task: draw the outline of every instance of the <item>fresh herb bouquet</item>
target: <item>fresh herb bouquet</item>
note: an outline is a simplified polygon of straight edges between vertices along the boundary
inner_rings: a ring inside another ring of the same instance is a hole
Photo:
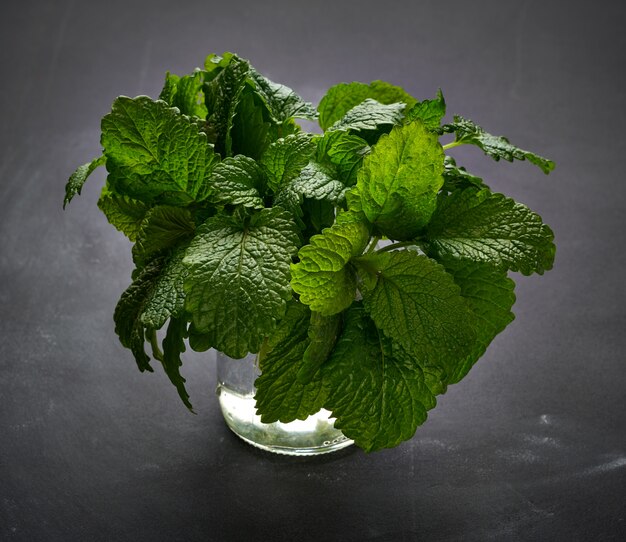
[[[394,446],[411,437],[448,385],[461,381],[495,336],[513,320],[514,284],[507,272],[542,273],[552,267],[555,253],[552,230],[528,207],[489,189],[482,180],[458,166],[445,151],[461,144],[476,145],[495,160],[528,160],[548,174],[555,164],[487,132],[471,121],[456,115],[450,124],[442,124],[446,105],[440,91],[434,99],[418,101],[400,88],[384,82],[338,84],[329,89],[316,110],[287,87],[271,82],[235,54],[209,55],[203,68],[181,77],[168,73],[159,99],[118,97],[101,123],[103,155],[77,169],[67,183],[65,205],[79,192],[90,173],[103,164],[109,173],[98,203],[110,223],[134,241],[132,285],[123,293],[113,315],[120,342],[131,350],[141,371],[152,371],[145,345],[162,365],[186,406],[192,409],[179,368],[186,343],[196,352],[214,348],[235,359],[256,352],[262,373],[256,382],[256,407],[264,422],[300,420],[324,407],[336,417],[335,426],[367,451]],[[293,119],[319,120],[324,135],[305,133]],[[160,346],[157,331],[167,326]],[[440,137],[452,139],[442,146]]]

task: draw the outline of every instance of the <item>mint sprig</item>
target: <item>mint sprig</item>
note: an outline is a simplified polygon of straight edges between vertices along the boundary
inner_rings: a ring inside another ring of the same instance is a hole
[[[488,188],[485,183],[445,153],[462,143],[476,145],[495,160],[528,160],[550,173],[553,162],[516,146],[460,116],[445,124],[446,104],[440,90],[433,99],[417,100],[401,88],[385,82],[339,84],[331,87],[316,109],[289,88],[268,80],[237,54],[209,55],[202,67],[183,77],[167,73],[159,99],[119,97],[102,121],[102,155],[77,169],[67,182],[64,206],[78,194],[94,169],[105,164],[108,177],[97,204],[112,225],[134,242],[132,283],[122,295],[114,313],[115,329],[122,344],[131,350],[140,371],[153,371],[151,359],[158,360],[186,406],[192,408],[181,369],[187,345],[198,352],[214,348],[236,358],[258,352],[261,374],[256,383],[257,410],[264,422],[300,420],[324,407],[337,418],[336,426],[367,452],[393,446],[411,437],[448,385],[459,382],[483,354],[492,340],[513,320],[514,284],[509,273],[540,274],[553,267],[555,248],[552,230],[530,208]],[[303,132],[296,119],[317,119],[325,133],[318,135]],[[455,141],[442,145],[439,139],[455,133]]]
[[[495,136],[486,132],[483,128],[472,121],[456,115],[453,123],[445,125],[442,129],[446,132],[453,132],[456,136],[456,140],[445,147],[450,148],[458,145],[469,144],[477,146],[483,150],[486,155],[490,156],[496,161],[503,159],[512,162],[515,160],[527,160],[540,168],[543,172],[547,174],[554,169],[555,163],[532,152],[521,149],[511,144],[507,138],[503,136]]]

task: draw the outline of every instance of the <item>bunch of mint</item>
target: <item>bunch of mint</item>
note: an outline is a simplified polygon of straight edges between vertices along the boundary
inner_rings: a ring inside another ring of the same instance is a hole
[[[367,451],[394,446],[411,437],[449,384],[461,381],[495,336],[513,320],[514,284],[507,272],[542,273],[552,267],[555,253],[552,230],[528,207],[489,189],[482,180],[458,166],[444,151],[460,144],[476,145],[495,160],[529,160],[548,174],[554,163],[517,147],[459,116],[442,126],[446,106],[441,92],[432,100],[418,101],[400,88],[381,81],[333,85],[316,110],[288,88],[268,80],[237,55],[209,56],[203,68],[181,77],[168,74],[159,99],[118,97],[101,123],[103,155],[77,169],[66,186],[66,205],[97,166],[105,165],[108,175],[98,205],[112,225],[134,242],[132,283],[120,298],[113,317],[121,343],[131,350],[141,371],[152,371],[149,354],[161,363],[186,406],[192,409],[179,366],[187,342],[196,352],[214,348],[235,359],[257,352],[262,373],[256,382],[256,406],[264,422],[301,420],[323,407],[331,411],[343,433]],[[318,119],[324,135],[305,133],[293,119]],[[439,139],[453,133],[454,141],[442,146]],[[160,345],[156,332],[167,326]]]

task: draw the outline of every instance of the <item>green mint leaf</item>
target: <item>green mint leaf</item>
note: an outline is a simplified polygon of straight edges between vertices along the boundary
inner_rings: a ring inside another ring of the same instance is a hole
[[[449,192],[460,190],[470,187],[480,188],[488,188],[482,179],[467,172],[465,168],[457,166],[455,161],[451,156],[446,156],[444,162],[444,171],[443,175],[444,179],[444,183],[442,189]]]
[[[187,209],[178,207],[166,206],[157,206],[147,212],[136,236],[136,243],[133,248],[133,258],[136,265],[140,266],[162,251],[167,250],[177,245],[182,240],[190,238],[194,234],[195,224],[191,212]]]
[[[324,131],[342,118],[351,109],[369,98],[373,99],[383,104],[404,103],[408,110],[417,101],[401,88],[382,81],[374,81],[370,84],[356,82],[350,83],[342,83],[331,87],[321,101],[318,107],[320,125]]]
[[[254,159],[242,155],[236,155],[235,157],[227,158],[215,166],[208,184],[209,198],[212,202],[220,204],[240,205],[260,209],[264,207],[264,203],[259,191],[265,183],[264,172]]]
[[[244,88],[239,101],[231,130],[233,155],[241,154],[259,160],[273,139],[272,123],[268,118],[267,108],[258,95],[252,88]]]
[[[226,60],[226,55],[221,64],[227,61],[227,65],[223,66],[212,79],[205,83],[204,88],[206,108],[208,112],[207,123],[215,136],[215,148],[222,157],[232,156],[232,143],[231,130],[239,102],[250,72],[250,66],[247,62],[233,55]]]
[[[343,131],[374,132],[389,131],[393,125],[397,124],[403,119],[404,103],[383,104],[371,98],[367,98],[362,102],[351,109],[339,120],[329,127],[327,131]]]
[[[363,162],[364,157],[372,150],[366,140],[354,134],[343,131],[328,131],[318,141],[318,155],[321,159],[326,156],[330,162],[335,165],[340,178],[346,186],[353,186],[357,181],[357,173]]]
[[[527,160],[537,166],[546,174],[553,170],[555,166],[554,162],[530,152],[519,148],[511,144],[508,139],[502,136],[494,136],[484,131],[484,129],[473,122],[460,116],[454,116],[454,122],[444,127],[445,131],[456,133],[456,141],[460,144],[472,144],[477,146],[496,161],[503,159],[512,162],[516,159],[519,160]]]
[[[277,123],[281,123],[292,118],[292,117],[311,120],[315,120],[317,116],[316,110],[311,103],[306,102],[290,88],[284,85],[275,83],[266,78],[253,69],[250,71],[250,77],[255,83],[257,92],[261,97],[265,103],[273,119]]]
[[[405,122],[410,123],[418,119],[423,122],[424,125],[429,131],[439,133],[441,132],[441,121],[446,112],[446,104],[441,90],[439,90],[435,99],[431,100],[426,100],[416,103],[411,109],[406,112]]]
[[[382,334],[368,316],[360,304],[356,304],[347,311],[344,329],[330,358],[322,367],[323,380],[329,395],[323,404],[337,419],[335,426],[367,452],[393,447],[413,436],[418,425],[425,421],[427,410],[435,406],[434,395],[426,384],[424,374],[413,358]]]
[[[298,378],[299,371],[303,366],[303,358],[309,345],[308,331],[310,312],[308,308],[292,299],[288,304],[286,314],[273,335],[269,340],[269,352],[260,359],[261,374],[255,382],[256,392],[255,396],[257,412],[261,417],[261,422],[268,423],[279,421],[286,423],[299,419],[304,419],[320,410],[326,396],[320,374],[308,382],[301,382]]]
[[[108,183],[113,191],[148,203],[158,203],[174,205],[185,205],[193,202],[207,180],[217,159],[205,135],[189,117],[183,115],[163,101],[153,101],[147,97],[128,98],[119,96],[115,101],[111,112],[102,119],[102,142],[107,160],[106,165],[109,172]]]
[[[146,303],[150,298],[154,290],[155,284],[161,273],[163,262],[161,257],[150,262],[139,271],[135,279],[122,295],[114,311],[115,332],[119,337],[121,344],[132,351],[140,371],[152,371],[149,357],[145,352],[145,326],[141,319]]]
[[[162,256],[154,259],[138,270],[134,281],[121,296],[114,313],[115,329],[123,346],[130,348],[141,371],[152,371],[149,357],[145,351],[146,335],[150,336],[156,341],[155,331],[163,326],[169,317],[171,318],[163,344],[163,356],[153,342],[154,358],[160,360],[170,381],[175,385],[181,398],[187,407],[191,410],[191,405],[184,385],[185,381],[180,374],[180,353],[185,351],[184,338],[188,321],[183,315],[183,304],[184,300],[183,281],[186,271],[181,262],[186,248],[182,245],[168,256]]]
[[[185,282],[186,307],[198,332],[206,334],[215,348],[233,358],[242,358],[249,352],[258,352],[263,338],[273,332],[276,323],[284,314],[286,301],[291,295],[289,284],[289,263],[297,248],[298,236],[295,224],[282,209],[263,209],[250,216],[234,216],[218,215],[209,219],[198,230],[187,251],[184,261],[190,272]]]
[[[297,179],[280,189],[274,198],[273,205],[284,209],[291,214],[301,233],[302,239],[305,245],[311,236],[320,233],[322,229],[332,226],[335,220],[335,203],[343,199],[343,190],[339,190],[334,179],[327,178],[324,174],[319,174],[314,184],[296,183]],[[318,197],[324,197],[327,199],[315,199]]]
[[[172,74],[168,71],[166,72],[165,81],[162,89],[159,95],[158,99],[166,102],[172,106],[174,106],[173,102],[178,91],[178,84],[181,78],[178,75]],[[180,111],[185,114],[190,114],[184,111]]]
[[[300,172],[308,163],[315,149],[315,144],[310,134],[302,133],[288,136],[284,138],[280,138],[269,146],[261,158],[260,163],[267,176],[267,184],[268,188],[271,192],[275,192],[282,186],[297,176]]]
[[[189,345],[194,351],[199,352],[203,352],[207,351],[213,347],[210,336],[197,330],[192,321],[192,323],[189,325],[188,334],[188,339]]]
[[[306,198],[318,200],[326,200],[335,204],[342,200],[346,189],[342,182],[338,180],[336,172],[330,167],[311,161],[299,173],[288,185],[288,189],[292,190]]]
[[[375,277],[375,282],[364,280],[362,292],[365,308],[378,328],[387,336],[415,356],[418,363],[428,363],[444,368],[448,374],[452,373],[460,360],[466,357],[475,341],[475,333],[472,327],[472,316],[465,301],[460,294],[460,289],[443,267],[432,260],[413,251],[404,250],[370,254],[356,260],[360,272],[366,271]]]
[[[461,192],[440,195],[437,208],[426,231],[426,240],[428,244],[428,253],[437,259],[450,258],[486,262],[528,275],[534,272],[541,274],[552,268],[555,254],[554,235],[551,229],[543,223],[541,217],[522,204],[486,189],[480,190],[469,188]]]
[[[187,275],[187,269],[182,262],[185,254],[186,244],[182,244],[177,247],[165,258],[161,260],[161,270],[159,275],[153,279],[151,291],[146,294],[143,304],[140,320],[146,327],[157,330],[162,328],[169,317],[178,318],[184,314],[185,293],[183,288],[185,279]]]
[[[212,80],[226,67],[234,60],[238,60],[238,56],[230,52],[225,52],[223,55],[211,54],[205,58],[204,66],[207,80]]]
[[[304,214],[302,207],[304,200],[303,196],[299,193],[291,189],[291,183],[289,183],[280,189],[275,195],[273,201],[273,208],[280,208],[286,211],[291,215],[299,230],[303,230],[307,227],[303,220]]]
[[[87,179],[96,168],[105,164],[106,159],[103,155],[89,162],[80,166],[73,172],[68,181],[65,188],[65,194],[63,206],[64,210],[68,203],[72,200],[75,195],[80,195],[83,186]]]
[[[335,212],[335,205],[344,199],[345,187],[336,177],[336,173],[332,167],[314,162],[311,162],[303,168],[296,178],[280,188],[273,201],[274,206],[282,207],[291,213],[303,234],[303,239],[307,239],[311,236],[320,232],[322,228],[331,226],[334,222]]]
[[[490,343],[515,317],[511,310],[515,301],[514,282],[508,278],[505,270],[496,268],[488,264],[450,259],[444,262],[445,269],[453,278],[455,282],[461,289],[461,295],[466,301],[473,315],[472,320],[477,339],[470,353],[448,377],[448,383],[455,383],[460,381],[483,354]]]
[[[301,128],[294,122],[294,117],[315,119],[316,113],[310,104],[305,102],[292,90],[285,86],[274,83],[256,72],[247,61],[243,61],[231,53],[226,53],[222,56],[211,55],[205,60],[206,101],[209,112],[221,106],[215,99],[216,91],[222,84],[221,79],[228,76],[227,71],[244,62],[248,65],[248,73],[244,79],[243,72],[236,85],[230,84],[235,99],[236,107],[229,134],[232,152],[227,155],[243,154],[258,160],[272,141],[299,132]],[[219,141],[220,135],[210,117],[208,126],[212,141]]]
[[[364,159],[363,165],[358,174],[357,190],[360,196],[362,209],[369,221],[379,227],[382,232],[391,239],[408,240],[414,237],[429,220],[436,206],[437,194],[443,183],[443,151],[435,135],[429,132],[419,120],[411,124],[394,127],[390,134],[382,136],[371,152]]]
[[[185,352],[185,339],[187,332],[187,319],[183,317],[179,318],[172,318],[169,323],[165,337],[162,342],[163,350],[163,357],[162,364],[166,374],[171,382],[176,388],[181,399],[187,408],[194,413],[185,385],[186,381],[180,373],[180,367],[182,366],[181,353]]]
[[[329,316],[325,316],[316,312],[311,312],[308,334],[309,343],[302,357],[302,363],[296,375],[299,382],[305,384],[311,381],[321,366],[328,358],[334,347],[341,329],[342,319],[340,314]]]
[[[301,248],[298,254],[300,262],[291,266],[291,285],[294,291],[300,295],[300,302],[310,306],[311,310],[329,316],[341,312],[353,303],[356,291],[356,274],[349,264],[350,259],[361,254],[369,239],[369,232],[366,225],[361,222],[353,222],[345,224],[337,224],[310,239],[310,244]]]
[[[362,209],[362,206],[360,196],[356,187],[353,187],[351,190],[347,191],[345,195],[346,209],[337,208],[335,223],[340,224],[346,224],[354,222],[366,224],[368,231],[372,232],[373,229]]]
[[[202,71],[196,70],[191,74],[180,77],[173,74],[167,73],[164,87],[159,96],[159,100],[163,100],[172,106],[178,108],[182,114],[205,119],[207,115],[207,109],[204,103],[204,94],[202,90],[204,82],[204,75]]]
[[[135,241],[145,217],[151,206],[141,201],[111,192],[105,184],[97,204],[99,208],[104,214],[111,225],[126,235],[131,241]]]
[[[307,135],[311,136],[313,135],[302,131],[302,130],[296,122],[292,119],[281,124],[270,124],[269,132],[268,133],[270,144],[282,138],[285,138],[291,135]]]

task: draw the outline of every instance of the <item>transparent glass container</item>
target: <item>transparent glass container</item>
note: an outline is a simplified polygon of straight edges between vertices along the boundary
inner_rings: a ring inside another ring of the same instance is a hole
[[[273,453],[298,456],[309,456],[332,452],[350,446],[353,442],[333,426],[335,419],[330,417],[330,412],[324,409],[304,420],[298,420],[288,423],[277,422],[268,424],[262,423],[256,412],[254,396],[255,391],[254,382],[260,373],[256,361],[256,354],[252,354],[242,359],[233,359],[218,352],[216,356],[217,368],[217,393],[221,409],[225,420],[230,429],[243,440],[254,446]]]

